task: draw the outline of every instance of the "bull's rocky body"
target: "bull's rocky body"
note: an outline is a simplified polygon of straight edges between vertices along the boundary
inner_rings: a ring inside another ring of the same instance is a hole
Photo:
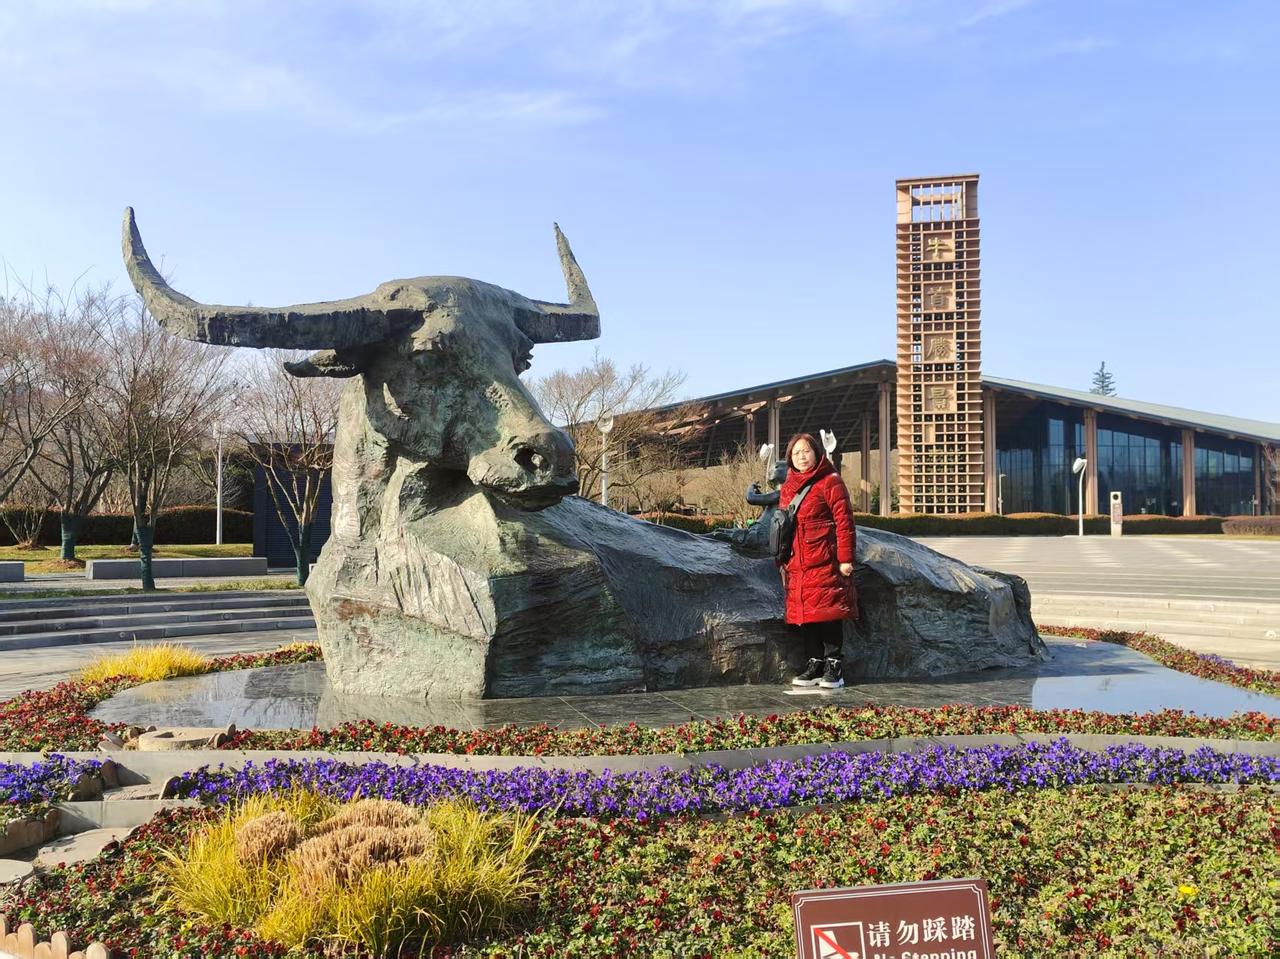
[[[150,263],[129,210],[125,214],[124,253],[131,278],[157,320],[176,335],[213,343],[319,350],[289,368],[296,376],[347,376],[335,446],[332,533],[307,584],[331,683],[339,692],[418,697],[495,697],[608,692],[779,680],[799,653],[784,635],[781,585],[771,560],[740,556],[726,544],[638,521],[576,497],[572,443],[545,418],[519,378],[534,344],[598,337],[599,316],[582,272],[557,227],[557,238],[570,303],[539,302],[493,285],[458,277],[423,277],[383,284],[365,298],[281,308],[207,306],[172,290]],[[1045,653],[1030,620],[1028,592],[1019,579],[975,570],[893,534],[859,529],[858,584],[863,616],[849,636],[847,676],[928,676],[1034,663]]]
[[[395,696],[508,697],[618,692],[781,681],[800,665],[801,652],[782,624],[782,591],[772,560],[747,557],[723,543],[632,518],[576,496],[537,512],[519,512],[472,488],[459,490],[441,510],[402,526],[380,529],[372,539],[348,538],[336,528],[307,584],[332,682],[345,692]],[[859,528],[857,576],[865,617],[848,628],[846,673],[850,678],[942,675],[1035,662],[1044,650],[1029,620],[1029,594],[1019,580],[979,571],[890,532]]]

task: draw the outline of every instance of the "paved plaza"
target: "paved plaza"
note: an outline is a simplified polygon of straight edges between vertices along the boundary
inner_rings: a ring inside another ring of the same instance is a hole
[[[1280,605],[1280,540],[1251,540],[1173,536],[999,537],[967,536],[963,537],[918,537],[917,541],[933,549],[972,564],[1015,573],[1025,578],[1033,593],[1055,593],[1155,597],[1182,600],[1209,600]]]
[[[1280,665],[1280,541],[1149,537],[925,537],[918,540],[931,548],[976,565],[1017,573],[1029,581],[1037,622],[1120,628],[1145,628],[1189,648],[1276,670]],[[0,697],[6,698],[28,688],[47,688],[71,676],[90,660],[129,649],[131,640],[0,651]],[[785,689],[756,687],[738,701],[722,690],[707,691],[707,703],[682,702],[690,694],[652,694],[651,709],[635,701],[617,700],[618,716],[602,705],[590,710],[589,721],[628,719],[651,721],[683,712],[686,719],[707,709],[752,711],[800,705]],[[971,688],[971,677],[964,683],[915,688],[917,684],[879,684],[875,699],[924,705],[952,695],[976,703],[1029,702],[1025,696],[1011,696],[995,677],[986,691]],[[180,641],[210,655],[270,650],[286,643],[315,640],[313,628],[188,637]],[[87,582],[67,575],[28,582],[24,588],[66,588]],[[545,718],[559,723],[581,717],[579,708],[561,716],[559,704]],[[461,725],[489,725],[495,719],[456,716]],[[872,687],[860,685],[839,697],[842,701]],[[1142,608],[1159,605],[1159,613]]]

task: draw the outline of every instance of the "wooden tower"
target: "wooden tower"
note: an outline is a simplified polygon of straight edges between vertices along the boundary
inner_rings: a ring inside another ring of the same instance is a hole
[[[984,424],[981,376],[979,221],[977,203],[978,174],[897,180],[896,249],[897,277],[897,410],[899,509],[910,513],[945,514],[983,511],[985,504]]]

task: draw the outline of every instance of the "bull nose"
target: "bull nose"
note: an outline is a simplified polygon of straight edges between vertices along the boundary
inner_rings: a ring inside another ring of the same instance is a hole
[[[492,449],[473,460],[469,472],[473,481],[505,496],[536,507],[548,505],[578,491],[579,485],[574,470],[573,446],[566,436],[557,430],[527,436],[505,448]]]

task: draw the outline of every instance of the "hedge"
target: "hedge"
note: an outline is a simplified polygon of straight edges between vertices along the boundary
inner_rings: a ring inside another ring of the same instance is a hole
[[[1238,535],[1257,535],[1280,536],[1280,516],[1249,516],[1229,517],[1223,521],[1223,532]]]
[[[160,545],[195,544],[212,544],[216,535],[216,508],[204,506],[177,506],[162,511],[157,524],[156,543]],[[76,545],[127,545],[132,541],[133,520],[130,514],[95,514],[85,517]],[[247,511],[223,509],[223,540],[228,543],[247,543],[253,540],[253,514]],[[47,511],[37,540],[40,545],[55,546],[60,544],[60,512]],[[13,537],[7,527],[0,525],[0,546],[14,546]],[[13,508],[4,508],[4,513]]]
[[[982,535],[1015,535],[1067,536],[1078,532],[1078,519],[1072,516],[1044,513],[998,514],[974,513],[947,515],[900,514],[885,517],[877,514],[854,513],[857,525],[913,536]],[[1224,533],[1224,518],[1213,516],[1174,517],[1149,515],[1124,516],[1124,535],[1195,533]],[[705,533],[715,528],[732,525],[731,518],[715,516],[687,516],[672,514],[642,514],[640,518],[696,533]],[[1107,516],[1085,515],[1085,533],[1093,535],[1110,534],[1110,521]],[[1280,533],[1280,524],[1272,530]]]

